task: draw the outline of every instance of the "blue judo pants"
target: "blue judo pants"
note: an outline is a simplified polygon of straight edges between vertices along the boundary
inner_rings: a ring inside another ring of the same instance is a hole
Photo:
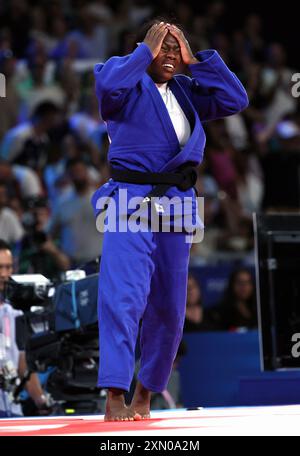
[[[182,336],[185,317],[188,267],[191,243],[187,242],[186,234],[182,233],[148,232],[131,233],[105,232],[100,270],[98,310],[100,339],[99,340],[100,360],[98,386],[102,388],[118,388],[129,392],[134,372],[135,362],[135,348],[139,330],[139,323],[142,318],[140,338],[141,358],[141,366],[138,379],[144,387],[153,392],[162,392],[167,386],[173,364]]]

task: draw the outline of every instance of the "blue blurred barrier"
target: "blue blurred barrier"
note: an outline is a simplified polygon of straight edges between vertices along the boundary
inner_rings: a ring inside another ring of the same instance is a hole
[[[184,339],[187,346],[187,353],[182,359],[179,366],[181,377],[182,400],[185,407],[224,407],[247,406],[280,405],[300,404],[300,371],[270,372],[261,372],[260,366],[259,343],[258,331],[250,331],[245,333],[225,333],[221,332],[209,333],[185,334]]]
[[[242,378],[240,381],[239,394],[239,399],[242,404],[251,406],[270,405],[287,405],[300,404],[300,371],[291,371],[279,372],[265,373],[247,378]]]
[[[208,333],[186,334],[184,340],[187,346],[187,354],[182,358],[179,369],[181,374],[181,385],[184,407],[194,407],[203,406],[207,407],[228,406],[235,406],[239,405],[239,379],[242,377],[255,375],[260,373],[259,343],[257,331],[253,331],[244,334],[234,333]]]

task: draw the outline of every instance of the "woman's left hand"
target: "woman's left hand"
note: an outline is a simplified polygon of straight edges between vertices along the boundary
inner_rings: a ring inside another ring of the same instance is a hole
[[[176,38],[179,43],[180,46],[182,59],[184,64],[189,65],[199,63],[199,62],[194,56],[192,52],[189,44],[182,31],[174,25],[170,25],[168,28],[170,33]]]

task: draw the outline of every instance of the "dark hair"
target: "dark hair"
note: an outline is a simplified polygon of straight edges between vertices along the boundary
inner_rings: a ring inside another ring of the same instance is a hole
[[[58,106],[52,102],[50,101],[45,101],[41,103],[40,103],[35,109],[32,115],[32,120],[39,120],[44,118],[50,114],[57,114],[60,110]]]
[[[188,36],[187,32],[185,31],[183,26],[177,22],[177,19],[175,15],[172,15],[168,16],[159,16],[152,19],[143,24],[134,36],[134,43],[133,41],[134,46],[133,47],[135,48],[137,43],[139,43],[143,42],[147,33],[154,24],[158,23],[163,22],[175,25],[180,29],[181,29],[186,36]]]
[[[241,268],[234,271],[230,276],[227,289],[225,291],[224,296],[219,306],[223,329],[227,330],[232,326],[239,326],[240,319],[238,310],[236,307],[236,298],[234,292],[234,285],[236,280],[239,275],[245,273],[249,275],[252,279],[254,284],[253,276],[251,271],[246,268]],[[252,295],[249,298],[246,303],[247,307],[251,313],[251,320],[246,323],[249,328],[257,326],[256,296],[255,289],[254,288]]]
[[[67,161],[66,166],[66,171],[68,171],[74,166],[78,164],[82,164],[86,166],[89,166],[84,158],[76,157],[77,158],[72,158]]]
[[[0,251],[7,250],[11,251],[11,249],[8,243],[5,241],[1,239],[0,240]]]
[[[5,62],[11,59],[14,59],[14,56],[12,50],[8,49],[4,49],[6,50],[0,51],[0,72],[3,72],[4,70],[4,66]]]
[[[226,289],[224,297],[224,302],[228,303],[228,304],[235,300],[234,289],[234,285],[236,280],[239,275],[244,273],[249,275],[253,281],[253,276],[251,272],[251,271],[246,268],[240,268],[232,272],[229,278],[227,289]],[[249,304],[253,302],[254,299],[255,301],[255,292],[253,292],[253,296],[249,299]]]
[[[47,208],[49,207],[48,198],[46,197],[37,196],[35,197],[29,197],[25,199],[24,200],[24,205],[27,210],[32,210],[40,208]]]
[[[203,300],[201,285],[196,275],[191,272],[189,272],[188,275],[188,281],[191,280],[193,280],[195,282],[200,293],[200,297],[197,303],[199,307],[202,307],[203,305],[202,298]]]
[[[196,281],[200,289],[201,287],[199,281],[197,277],[194,273],[189,271],[188,274],[188,280],[192,279],[192,280]]]

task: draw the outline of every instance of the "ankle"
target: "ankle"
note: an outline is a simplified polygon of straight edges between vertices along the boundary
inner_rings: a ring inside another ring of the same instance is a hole
[[[121,389],[117,388],[109,388],[108,390],[108,394],[114,395],[117,396],[121,396],[125,394],[125,391]]]
[[[136,387],[133,400],[137,403],[140,402],[150,402],[151,398],[151,391],[147,389],[139,382],[136,386]]]
[[[125,391],[115,388],[109,388],[107,397],[109,401],[112,401],[125,402]]]
[[[140,394],[147,395],[151,394],[151,391],[145,387],[144,386],[142,383],[138,382],[137,386],[137,390],[138,390]]]

